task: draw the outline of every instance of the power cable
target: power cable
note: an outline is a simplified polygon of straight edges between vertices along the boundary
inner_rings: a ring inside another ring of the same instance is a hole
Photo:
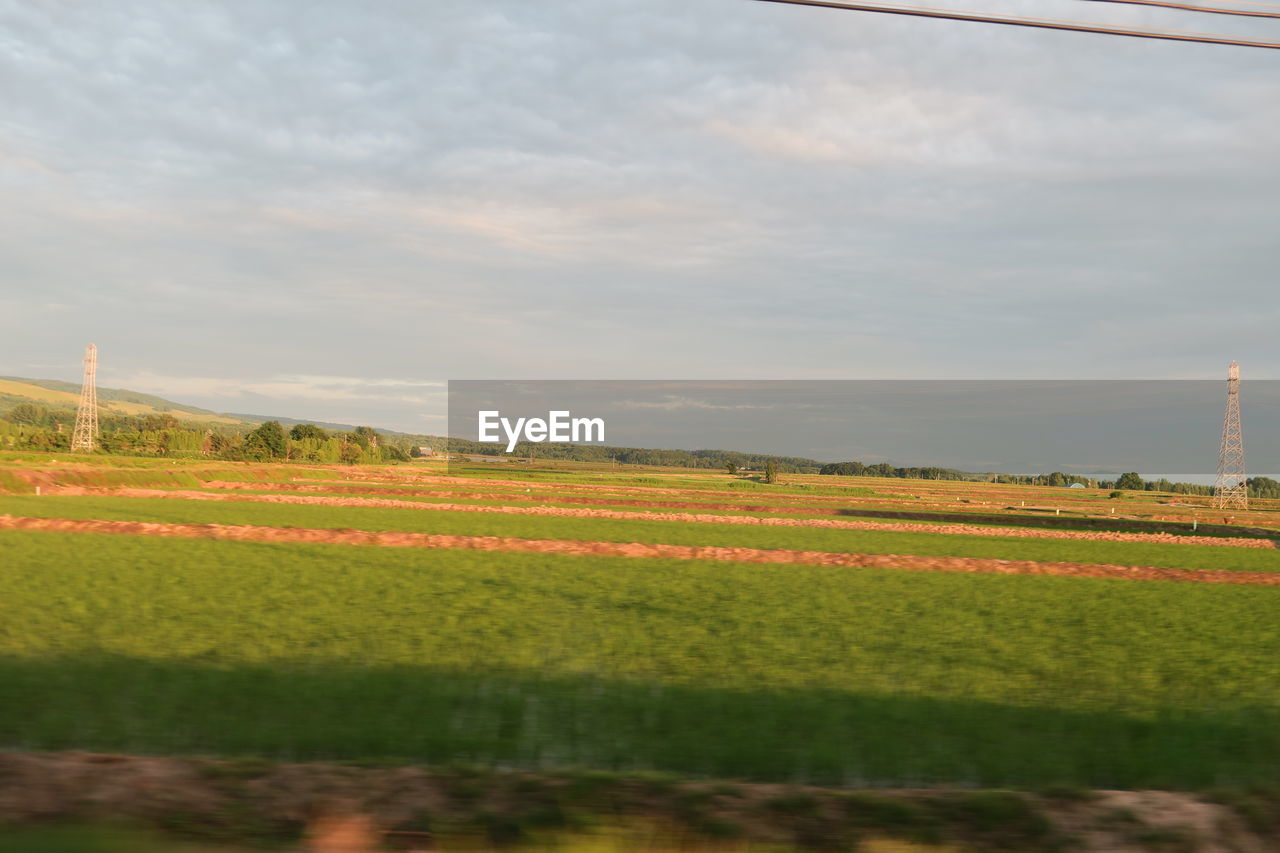
[[[1230,9],[1219,7],[1205,7],[1173,2],[1166,0],[1086,0],[1086,2],[1093,2],[1156,7],[1213,14],[1275,19],[1280,19],[1280,11],[1273,12]]]
[[[1280,42],[1253,41],[1216,34],[1191,33],[1173,30],[1133,30],[1083,22],[1077,23],[1044,19],[992,16],[949,10],[909,6],[886,6],[832,2],[828,0],[757,0],[764,2],[821,7],[845,10],[962,21],[1055,30],[1184,42],[1270,49],[1280,49]]]

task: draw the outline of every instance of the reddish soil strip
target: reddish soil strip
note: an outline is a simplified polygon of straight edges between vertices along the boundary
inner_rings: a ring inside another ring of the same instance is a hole
[[[800,564],[858,568],[886,568],[906,570],[1021,575],[1049,575],[1095,578],[1280,586],[1280,573],[1175,569],[1098,564],[948,557],[838,553],[781,549],[530,539],[365,531],[206,524],[176,524],[144,522],[32,518],[0,515],[0,529],[88,533],[105,533],[245,541],[352,545],[653,558],[662,558],[780,564]]]
[[[565,517],[820,528],[872,531],[910,532],[1028,538],[1199,545],[1276,549],[1275,540],[1132,533],[1108,531],[1068,531],[1034,528],[992,527],[958,524],[930,524],[675,513],[667,513],[537,506],[497,506],[424,502],[374,498],[349,498],[309,495],[256,495],[177,490],[130,488],[110,490],[93,490],[76,487],[67,487],[48,492],[60,495],[109,495],[119,497],[154,498],[386,508]]]

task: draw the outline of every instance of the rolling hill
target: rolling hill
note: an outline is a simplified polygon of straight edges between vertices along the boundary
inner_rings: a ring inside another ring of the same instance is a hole
[[[97,391],[100,416],[139,416],[167,414],[190,426],[217,425],[248,428],[269,420],[276,420],[286,426],[301,423],[313,423],[325,429],[344,431],[354,430],[355,425],[301,420],[293,418],[235,413],[220,413],[132,390],[99,387]],[[0,375],[0,417],[21,403],[31,403],[53,409],[74,411],[78,405],[80,386],[75,383],[58,380],[36,379]],[[394,432],[380,428],[385,433]]]

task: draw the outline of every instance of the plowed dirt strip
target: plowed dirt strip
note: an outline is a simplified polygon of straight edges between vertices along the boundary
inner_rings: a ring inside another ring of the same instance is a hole
[[[1276,549],[1275,540],[1219,537],[1201,537],[1160,534],[1053,530],[1032,528],[1007,528],[957,524],[929,524],[766,517],[533,506],[498,506],[467,504],[434,503],[377,498],[349,498],[312,495],[256,495],[177,490],[131,488],[109,490],[92,490],[71,487],[49,491],[54,495],[96,495],[143,498],[170,498],[196,500],[387,508],[564,517],[845,529],[850,530],[935,533],[953,535],[974,535],[1025,538],[1198,545]]]
[[[282,528],[242,525],[193,524],[33,518],[4,515],[0,517],[0,530],[20,530],[120,534],[280,543],[328,544],[518,552],[646,558],[661,558],[779,564],[800,564],[860,568],[888,568],[900,570],[1080,577],[1153,581],[1165,581],[1280,586],[1280,573],[1173,569],[1096,564],[970,558],[836,553],[779,549],[529,539],[323,529]]]

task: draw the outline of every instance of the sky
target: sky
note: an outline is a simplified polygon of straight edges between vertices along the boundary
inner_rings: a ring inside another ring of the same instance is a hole
[[[739,0],[434,0],[430,2],[0,2],[0,374],[77,381],[85,343],[100,347],[100,381],[213,409],[441,432],[447,379],[1221,378],[1233,358],[1248,378],[1280,378],[1277,201],[1280,196],[1280,53],[899,18]],[[1280,40],[1280,21],[1252,22],[1067,0],[939,0],[975,10],[1237,33]]]

